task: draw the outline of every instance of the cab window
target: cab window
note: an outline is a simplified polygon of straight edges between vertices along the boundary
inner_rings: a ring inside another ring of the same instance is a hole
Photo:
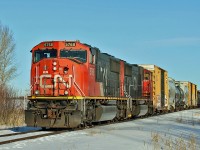
[[[84,63],[87,62],[87,54],[86,50],[64,50],[66,49],[60,51],[60,57],[63,58],[75,59]]]
[[[57,50],[53,49],[48,49],[44,50],[36,50],[34,53],[34,61],[35,63],[40,61],[41,59],[48,58],[56,58],[57,56]]]
[[[144,76],[145,80],[149,80],[149,76],[150,76],[147,72]]]

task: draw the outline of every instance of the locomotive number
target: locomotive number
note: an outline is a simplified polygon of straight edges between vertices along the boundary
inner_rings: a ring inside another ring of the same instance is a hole
[[[66,47],[75,47],[76,45],[76,43],[74,42],[67,42],[65,43]]]
[[[45,44],[44,42],[44,47],[52,47],[53,45],[53,43],[51,42],[46,42]]]

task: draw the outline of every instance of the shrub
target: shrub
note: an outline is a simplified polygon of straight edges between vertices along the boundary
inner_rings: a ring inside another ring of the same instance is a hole
[[[23,102],[18,99],[17,96],[17,91],[15,90],[11,87],[3,86],[1,84],[0,89],[0,125],[16,126],[21,125],[24,123],[24,117]]]

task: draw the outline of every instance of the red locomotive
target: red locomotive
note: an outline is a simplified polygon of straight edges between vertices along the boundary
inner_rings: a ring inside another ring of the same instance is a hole
[[[100,121],[117,119],[115,120],[130,118],[130,117],[144,115],[148,113],[153,113],[148,109],[152,107],[151,72],[137,65],[129,64],[126,62],[108,54],[102,53],[99,49],[86,44],[81,43],[78,41],[47,41],[39,44],[32,49],[31,86],[31,95],[29,98],[28,108],[25,112],[25,121],[28,126],[33,126],[57,128],[59,127],[66,128],[72,128]]]

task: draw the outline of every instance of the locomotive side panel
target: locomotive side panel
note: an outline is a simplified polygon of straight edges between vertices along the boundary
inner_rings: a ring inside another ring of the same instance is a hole
[[[129,88],[130,90],[130,95],[131,97],[137,99],[135,98],[140,98],[140,94],[139,92],[141,87],[140,83],[141,83],[140,79],[139,75],[140,77],[140,67],[137,65],[132,65],[132,82]]]
[[[133,97],[134,96],[133,92],[134,94],[134,85],[135,87],[134,82],[132,75],[132,66],[130,64],[126,63],[125,62],[124,71],[125,69],[124,74],[125,77],[124,82],[124,92],[125,96],[129,96]]]
[[[143,88],[144,74],[144,68],[140,66],[137,67],[139,67],[139,71],[138,82],[138,90],[139,98],[142,98],[142,94],[143,90],[142,92]]]
[[[121,78],[120,73],[122,73],[120,69],[120,64],[121,66],[120,60],[117,59],[113,57],[110,57],[110,72],[109,87],[109,91],[111,93],[107,96],[113,96],[120,97],[120,93],[121,94],[123,93],[122,88],[123,88],[122,83],[123,85],[123,81],[122,79],[124,75]]]
[[[96,82],[98,82],[102,83],[103,91],[103,95],[106,96],[114,96],[119,97],[120,93],[120,80],[119,76],[120,72],[120,61],[117,59],[107,54],[101,53],[99,52],[97,57],[96,68]]]

